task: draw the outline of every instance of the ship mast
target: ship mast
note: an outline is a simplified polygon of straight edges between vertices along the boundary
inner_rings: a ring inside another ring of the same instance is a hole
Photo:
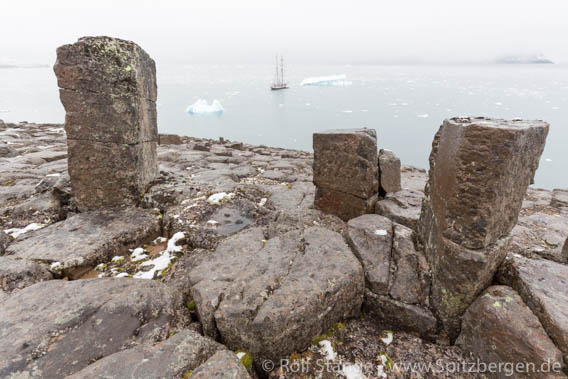
[[[281,84],[284,84],[284,69],[283,60],[283,56],[281,56]]]
[[[276,65],[275,80],[275,84],[279,84],[279,74],[278,59],[278,55],[276,55]]]

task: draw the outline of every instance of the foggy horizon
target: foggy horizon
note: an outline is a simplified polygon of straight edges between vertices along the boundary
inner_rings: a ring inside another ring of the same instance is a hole
[[[72,43],[82,36],[106,35],[134,41],[141,46],[160,64],[240,64],[271,64],[276,53],[283,54],[289,64],[474,64],[490,63],[497,59],[509,56],[528,56],[540,54],[556,63],[568,63],[568,50],[561,40],[568,32],[564,18],[568,11],[568,3],[549,0],[538,2],[504,0],[496,4],[484,0],[471,4],[456,3],[449,0],[435,0],[425,3],[416,1],[382,4],[370,1],[336,2],[330,3],[318,0],[307,3],[296,1],[245,1],[238,4],[225,0],[186,4],[181,1],[169,1],[165,4],[155,1],[124,1],[117,5],[108,0],[82,5],[66,0],[53,1],[46,7],[42,1],[30,0],[2,6],[3,19],[0,30],[4,36],[0,64],[26,65],[31,64],[52,65],[55,61],[55,49],[64,44]]]

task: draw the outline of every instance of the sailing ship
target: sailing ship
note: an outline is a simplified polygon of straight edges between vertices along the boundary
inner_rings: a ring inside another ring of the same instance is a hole
[[[277,54],[276,59],[276,66],[275,77],[274,81],[271,86],[271,90],[279,90],[288,88],[288,84],[284,79],[284,70],[283,57],[281,56],[279,61]]]

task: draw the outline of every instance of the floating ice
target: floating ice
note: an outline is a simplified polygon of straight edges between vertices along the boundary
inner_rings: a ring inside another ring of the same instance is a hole
[[[187,109],[187,113],[192,114],[200,114],[215,113],[219,114],[225,111],[224,109],[219,101],[215,99],[211,104],[208,104],[207,100],[203,99],[198,99],[194,104],[190,105]]]
[[[9,235],[15,239],[19,237],[21,234],[25,234],[25,233],[43,228],[45,226],[44,224],[36,223],[32,223],[23,228],[16,228],[8,229],[4,230],[5,233]]]
[[[552,159],[548,158],[546,158],[545,161],[548,162],[552,162]]]
[[[335,360],[336,356],[336,354],[334,350],[333,349],[331,342],[327,340],[323,340],[319,342],[320,347],[321,346],[320,350],[323,355],[324,355],[326,360],[331,361]]]
[[[301,86],[347,86],[353,83],[350,81],[346,80],[346,75],[342,74],[340,75],[336,75],[316,77],[312,77],[304,79],[301,83]]]
[[[429,116],[429,114],[421,114],[416,116],[419,118],[428,118]]]

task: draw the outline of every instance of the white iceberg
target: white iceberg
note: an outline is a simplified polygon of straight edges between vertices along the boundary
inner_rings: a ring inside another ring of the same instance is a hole
[[[198,99],[195,103],[189,106],[186,111],[190,114],[200,114],[215,113],[219,114],[225,111],[220,102],[216,99],[210,104],[204,99]]]
[[[301,82],[301,86],[347,86],[352,84],[352,82],[347,80],[345,73],[340,75],[336,75],[316,77],[306,78]]]

